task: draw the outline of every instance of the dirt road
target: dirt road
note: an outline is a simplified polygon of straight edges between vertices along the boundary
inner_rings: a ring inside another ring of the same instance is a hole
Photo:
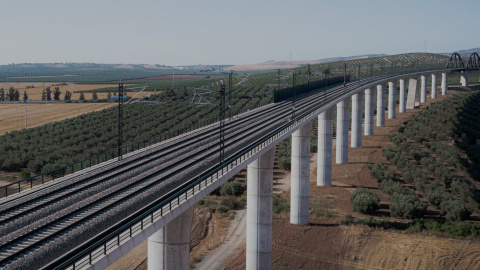
[[[194,269],[203,270],[207,270],[222,269],[223,264],[232,256],[237,252],[237,246],[245,246],[246,234],[246,209],[236,210],[235,219],[230,223],[230,227],[227,236],[227,238],[223,241],[222,245],[214,249],[200,262],[196,265]]]

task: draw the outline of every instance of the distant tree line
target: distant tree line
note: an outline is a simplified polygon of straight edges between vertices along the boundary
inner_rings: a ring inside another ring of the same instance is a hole
[[[5,92],[4,88],[0,88],[0,101],[19,101],[20,99],[20,94],[19,90],[12,87],[10,87],[7,92],[6,90]]]

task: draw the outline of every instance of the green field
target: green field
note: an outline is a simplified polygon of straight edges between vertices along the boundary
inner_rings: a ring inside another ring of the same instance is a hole
[[[129,65],[126,67],[122,65],[106,64],[80,63],[68,63],[64,64],[18,64],[4,65],[0,66],[0,82],[64,82],[87,83],[106,83],[117,82],[120,80],[129,80],[140,81],[145,78],[175,74],[180,75],[184,74],[195,75],[202,75],[206,76],[216,74],[221,74],[221,71],[201,70],[165,68],[166,69],[147,68],[142,65]]]

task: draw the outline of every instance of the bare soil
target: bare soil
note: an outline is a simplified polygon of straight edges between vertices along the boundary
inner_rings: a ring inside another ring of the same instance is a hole
[[[421,234],[408,234],[396,231],[385,231],[373,229],[363,225],[338,225],[338,219],[313,218],[308,226],[299,226],[290,224],[288,218],[275,217],[273,225],[272,256],[272,269],[480,269],[480,263],[478,257],[480,250],[480,240],[445,238]],[[245,247],[241,246],[237,256],[233,257],[222,269],[245,269]]]
[[[8,104],[0,104],[0,135],[10,131],[24,129],[22,128],[29,127],[27,128],[38,126],[55,121],[57,121],[76,116],[89,112],[101,110],[110,107],[115,106],[115,103],[44,103],[40,104],[34,103],[12,103]],[[27,116],[27,120],[25,124],[25,116]]]

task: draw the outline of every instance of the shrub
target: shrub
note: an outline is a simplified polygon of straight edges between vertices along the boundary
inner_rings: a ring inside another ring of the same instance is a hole
[[[392,180],[394,179],[394,175],[391,173],[390,172],[385,164],[375,163],[376,164],[371,165],[373,164],[368,165],[368,166],[370,170],[370,175],[374,178],[378,180],[379,182],[385,180],[391,179]]]
[[[231,181],[228,181],[221,186],[220,191],[220,195],[223,196],[240,196],[244,191],[245,190],[243,186],[239,181],[235,180]]]
[[[451,200],[446,200],[441,203],[440,206],[441,210],[440,214],[444,216],[447,220],[454,221],[458,221],[468,219],[471,213],[467,207],[464,202],[458,200],[450,199]]]
[[[291,170],[291,158],[289,157],[280,157],[278,158],[278,162],[279,168],[280,168],[284,170]]]
[[[235,198],[231,197],[228,197],[221,200],[220,204],[226,206],[230,209],[236,209],[240,204]]]
[[[291,137],[289,137],[289,138],[281,142],[279,146],[279,150],[277,156],[279,168],[286,170],[290,170],[291,168]]]
[[[465,200],[471,197],[472,192],[471,191],[468,183],[459,179],[456,179],[452,181],[451,186],[451,191],[456,194],[460,196],[461,198]]]
[[[427,205],[419,200],[418,196],[414,194],[395,194],[390,197],[391,202],[390,207],[391,215],[393,216],[406,218],[410,219],[418,217],[422,217],[426,209]]]
[[[381,191],[390,196],[394,194],[414,194],[414,192],[411,188],[403,187],[403,186],[400,182],[391,180],[392,179],[387,179],[389,180],[384,180],[379,183],[379,187]]]
[[[273,212],[277,214],[284,212],[288,213],[290,210],[290,205],[289,200],[288,200],[284,198],[279,194],[273,194]]]
[[[23,170],[20,174],[20,178],[22,179],[26,179],[26,178],[30,177],[31,174],[30,171],[26,170]]]
[[[231,209],[226,206],[224,205],[219,205],[217,209],[217,210],[222,213],[226,213]]]
[[[372,214],[379,209],[379,200],[376,194],[367,190],[368,189],[362,189],[358,190],[355,190],[351,196],[351,200],[353,207],[353,211],[358,212],[364,214]]]
[[[426,197],[430,204],[436,207],[439,207],[442,202],[449,199],[450,195],[449,197],[448,192],[441,186],[437,186],[430,184],[425,187],[425,189],[424,193]]]

